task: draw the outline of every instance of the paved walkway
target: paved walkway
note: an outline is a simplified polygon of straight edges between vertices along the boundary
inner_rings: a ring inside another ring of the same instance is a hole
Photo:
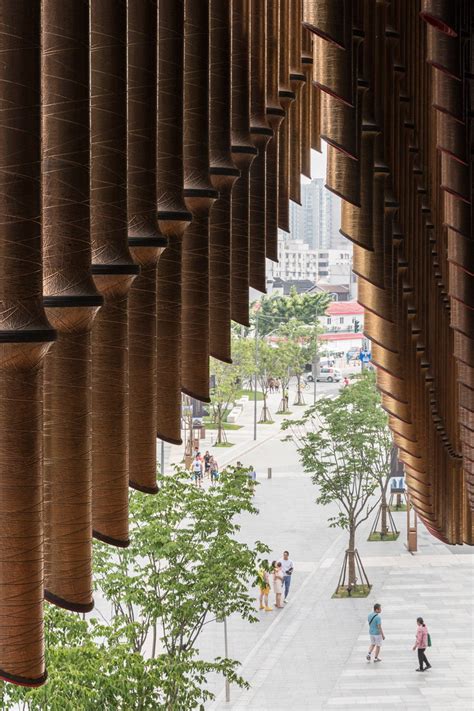
[[[259,624],[249,625],[236,618],[229,619],[229,654],[243,661],[242,674],[252,684],[249,692],[231,688],[231,703],[225,703],[221,679],[210,679],[211,686],[218,696],[217,701],[208,707],[215,711],[253,709],[257,711],[305,711],[321,709],[355,709],[367,706],[382,710],[419,708],[474,710],[473,683],[474,662],[473,649],[474,557],[472,549],[465,547],[450,548],[435,540],[420,525],[419,532],[419,552],[411,556],[405,549],[405,513],[394,514],[402,534],[397,542],[367,543],[370,521],[360,531],[358,547],[373,587],[370,598],[361,600],[332,600],[331,595],[335,588],[346,543],[346,535],[335,529],[329,529],[326,522],[332,510],[314,504],[316,491],[308,477],[302,473],[293,448],[276,434],[252,450],[252,462],[261,473],[272,464],[275,473],[271,480],[261,479],[256,496],[256,504],[260,510],[259,517],[245,517],[242,521],[242,535],[249,542],[259,538],[272,545],[275,558],[287,547],[296,564],[290,599],[285,609],[262,614]],[[366,663],[365,656],[368,643],[366,617],[376,600],[383,604],[383,626],[387,638],[383,651],[383,662],[378,665]],[[428,652],[433,669],[424,674],[415,674],[416,653],[411,651],[418,614],[427,620],[434,645]],[[205,657],[223,654],[223,626],[211,622],[201,639],[201,652]]]

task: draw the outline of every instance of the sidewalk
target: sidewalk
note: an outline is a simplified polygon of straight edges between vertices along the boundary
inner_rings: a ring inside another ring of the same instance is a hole
[[[243,661],[242,674],[251,684],[249,692],[231,688],[231,703],[225,703],[222,680],[210,680],[218,699],[208,707],[215,711],[253,709],[260,711],[307,711],[372,707],[382,711],[396,709],[474,709],[473,682],[474,659],[473,652],[474,557],[472,549],[465,547],[450,548],[430,536],[423,527],[419,526],[419,552],[411,556],[405,549],[405,513],[394,514],[401,533],[397,542],[367,543],[371,520],[359,532],[358,548],[373,588],[368,599],[334,600],[330,597],[335,589],[346,544],[346,534],[327,525],[330,508],[314,504],[316,491],[308,476],[303,474],[294,450],[277,436],[252,451],[252,460],[258,471],[264,462],[275,463],[276,473],[272,480],[260,479],[255,502],[260,511],[260,516],[243,518],[242,534],[249,542],[258,538],[271,544],[276,559],[286,547],[296,564],[289,602],[285,609],[260,614],[260,622],[251,626],[233,617],[228,624],[230,655]],[[383,605],[383,625],[386,637],[381,665],[368,664],[365,658],[368,645],[367,616],[375,601]],[[418,615],[425,617],[433,639],[428,655],[433,668],[424,674],[416,674],[417,658],[412,649]],[[200,643],[203,656],[223,654],[222,625],[210,625]]]
[[[267,399],[270,412],[273,419],[273,424],[259,424],[263,404],[261,400],[257,401],[257,441],[254,440],[254,403],[251,399],[245,404],[241,415],[236,423],[242,429],[234,430],[226,430],[226,435],[229,442],[233,443],[233,447],[216,447],[214,443],[217,435],[217,430],[207,429],[205,438],[200,441],[200,449],[202,454],[207,450],[211,451],[216,457],[221,469],[228,464],[233,464],[244,457],[263,442],[280,434],[282,421],[287,418],[298,417],[303,414],[305,407],[301,406],[292,406],[296,393],[293,383],[290,388],[290,394],[289,401],[291,414],[282,415],[277,413],[281,399],[281,393],[269,394]],[[178,446],[165,444],[165,472],[169,467],[182,463],[184,445]],[[339,384],[317,383],[318,397],[322,394],[336,394],[339,389]],[[313,403],[313,395],[312,384],[303,394],[307,408]],[[245,458],[244,465],[255,464]],[[158,450],[158,461],[160,461],[160,454]]]

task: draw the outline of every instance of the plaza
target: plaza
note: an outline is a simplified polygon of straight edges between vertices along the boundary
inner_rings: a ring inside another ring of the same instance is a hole
[[[327,519],[335,510],[315,505],[316,490],[308,475],[303,473],[293,443],[283,442],[279,426],[282,416],[275,416],[275,425],[261,425],[258,443],[252,441],[252,410],[249,404],[243,421],[248,421],[239,434],[241,441],[232,448],[221,450],[221,466],[239,459],[246,465],[256,467],[258,483],[255,502],[260,514],[242,519],[242,538],[247,541],[262,540],[272,548],[270,559],[281,557],[282,551],[288,549],[295,565],[289,601],[283,610],[261,611],[258,624],[250,625],[234,617],[228,620],[229,656],[242,662],[241,673],[251,686],[247,692],[231,687],[230,702],[226,703],[222,679],[211,680],[211,687],[218,699],[208,707],[214,711],[249,709],[260,711],[335,709],[377,708],[381,710],[421,708],[469,710],[473,708],[474,558],[471,547],[447,546],[432,537],[421,523],[418,527],[418,553],[411,554],[406,551],[406,512],[393,513],[401,536],[394,542],[366,542],[374,514],[359,530],[357,546],[373,588],[367,599],[331,599],[337,583],[348,534],[328,527]],[[386,638],[381,655],[383,662],[377,666],[365,660],[368,644],[367,616],[376,601],[383,605],[382,620]],[[416,627],[416,617],[421,615],[426,620],[434,642],[427,655],[433,668],[424,674],[416,674],[416,653],[412,651]],[[203,657],[222,655],[224,651],[223,624],[211,623],[201,637],[199,646]],[[320,384],[321,395],[336,394],[338,385]],[[277,408],[279,395],[273,395],[270,406],[274,413]],[[267,478],[267,467],[272,467],[272,479]]]

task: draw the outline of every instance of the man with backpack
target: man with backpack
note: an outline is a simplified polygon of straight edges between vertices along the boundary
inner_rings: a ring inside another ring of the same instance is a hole
[[[375,650],[374,662],[378,662],[382,661],[379,657],[380,650],[382,643],[385,638],[382,628],[381,619],[381,613],[382,609],[380,604],[376,603],[373,608],[373,612],[369,613],[368,618],[370,641],[371,643],[366,657],[367,661],[371,662],[371,653]]]

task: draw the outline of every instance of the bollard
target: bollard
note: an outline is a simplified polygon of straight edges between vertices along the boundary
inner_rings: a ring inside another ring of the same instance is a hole
[[[270,466],[267,470],[267,478],[270,479],[272,478],[272,469]]]

